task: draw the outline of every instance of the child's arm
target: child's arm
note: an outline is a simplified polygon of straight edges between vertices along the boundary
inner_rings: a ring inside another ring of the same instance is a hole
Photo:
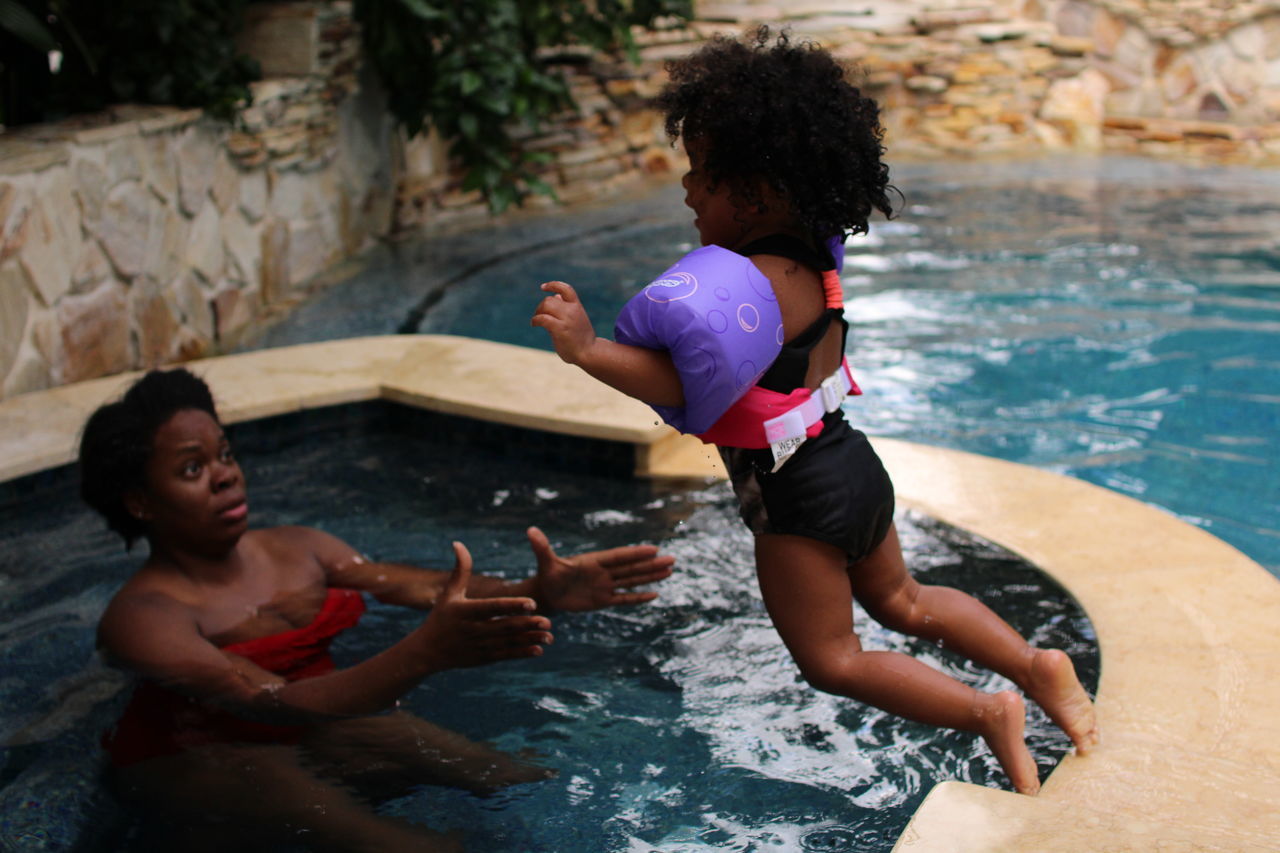
[[[531,321],[532,325],[544,328],[551,336],[555,350],[564,362],[578,366],[593,377],[630,396],[650,405],[669,406],[684,406],[682,383],[667,351],[625,345],[597,337],[586,312],[573,288],[565,282],[554,281],[541,284],[541,289],[550,293],[539,305]]]

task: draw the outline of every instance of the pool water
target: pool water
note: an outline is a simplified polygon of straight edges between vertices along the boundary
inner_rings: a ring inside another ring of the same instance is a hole
[[[868,432],[967,450],[1069,474],[1156,505],[1208,530],[1280,575],[1280,248],[1280,172],[1182,167],[1145,161],[1103,161],[1045,169],[1034,163],[953,171],[943,167],[910,172],[904,216],[849,246],[844,282],[849,316],[856,330],[852,348],[869,394],[856,413]]]
[[[966,450],[1068,474],[1140,499],[1208,530],[1280,574],[1280,171],[1183,165],[1142,159],[1062,157],[1010,162],[905,164],[891,172],[907,203],[895,221],[873,220],[871,234],[848,241],[843,281],[851,332],[849,355],[864,395],[845,404],[850,420],[866,432]],[[693,245],[695,237],[680,188],[670,185],[627,204],[521,219],[458,238],[398,247],[357,278],[326,292],[263,342],[284,343],[350,334],[398,331],[452,333],[548,349],[546,334],[528,325],[541,281],[556,277],[578,286],[599,333],[608,335],[622,302]]]
[[[462,829],[471,852],[632,853],[639,851],[888,851],[932,784],[948,778],[1007,788],[1003,774],[977,737],[912,724],[849,701],[816,693],[801,682],[769,623],[756,589],[749,540],[726,487],[699,483],[650,484],[610,473],[610,459],[625,465],[627,448],[583,444],[374,404],[299,414],[231,429],[245,471],[255,523],[321,526],[377,558],[443,566],[455,537],[470,546],[478,570],[520,578],[533,569],[522,530],[537,522],[564,554],[643,541],[660,542],[680,563],[652,606],[555,616],[556,642],[541,659],[441,674],[409,694],[408,708],[433,721],[511,751],[533,748],[559,775],[485,799],[441,788],[415,789],[381,808],[439,829]],[[98,735],[113,722],[127,695],[126,681],[93,657],[93,626],[110,596],[143,556],[142,546],[131,556],[76,499],[73,472],[62,469],[1,486],[0,637],[0,850],[131,851],[131,822],[99,785]],[[990,604],[1036,644],[1067,648],[1091,691],[1099,676],[1096,637],[1078,605],[1052,580],[1000,549],[928,519],[906,515],[899,519],[908,559],[924,581],[962,586]],[[371,654],[408,632],[421,614],[373,603],[364,620],[334,645],[339,665]],[[930,645],[883,631],[857,613],[867,647],[908,650],[983,691],[1011,685]],[[1028,739],[1044,776],[1070,747],[1037,707],[1030,706]],[[467,477],[456,476],[459,455],[466,457]]]

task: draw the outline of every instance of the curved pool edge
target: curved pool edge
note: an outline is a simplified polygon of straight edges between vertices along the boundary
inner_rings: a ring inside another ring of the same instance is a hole
[[[1280,834],[1280,742],[1276,711],[1280,693],[1280,582],[1250,559],[1217,538],[1158,509],[1080,480],[972,454],[881,438],[874,441],[895,481],[901,503],[1007,547],[1051,575],[1079,600],[1097,630],[1102,660],[1097,703],[1103,742],[1089,757],[1065,757],[1035,799],[954,781],[935,786],[907,826],[895,851],[1271,850]],[[224,419],[233,423],[322,406],[379,399],[523,427],[631,443],[637,447],[637,474],[666,477],[723,476],[717,458],[698,442],[661,427],[648,408],[597,383],[548,352],[472,339],[425,335],[358,338],[210,358],[186,364],[209,381]],[[73,461],[80,429],[93,408],[116,396],[139,374],[131,373],[0,400],[0,482]]]
[[[876,442],[905,504],[1009,548],[1059,581],[1080,603],[1097,631],[1102,668],[1096,698],[1102,744],[1087,757],[1066,756],[1035,799],[954,782],[936,786],[912,819],[895,849],[899,851],[1272,850],[1280,833],[1280,751],[1276,710],[1280,692],[1280,582],[1261,566],[1222,540],[1161,510],[1082,481],[1014,463],[881,438]]]

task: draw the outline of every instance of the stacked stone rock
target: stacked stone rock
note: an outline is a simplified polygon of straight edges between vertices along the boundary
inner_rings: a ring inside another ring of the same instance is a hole
[[[356,98],[359,42],[347,2],[256,4],[247,34],[250,50],[256,38],[267,79],[253,85],[253,105],[244,110],[233,127],[204,117],[201,111],[124,105],[100,114],[0,133],[0,388],[5,396],[132,369],[179,361],[224,350],[295,302],[305,282],[388,232],[392,201],[390,120],[377,111],[372,122],[354,119],[367,100]]]
[[[1227,0],[1000,0],[996,2],[944,2],[815,0],[742,3],[698,2],[696,20],[689,26],[639,33],[642,62],[638,68],[577,62],[564,68],[581,108],[526,144],[555,156],[544,176],[564,200],[599,197],[638,175],[679,168],[678,155],[665,142],[658,119],[644,107],[644,98],[661,87],[664,61],[687,53],[714,33],[739,34],[764,22],[818,42],[861,67],[866,87],[883,104],[888,143],[895,157],[1030,155],[1050,150],[1113,150],[1267,164],[1280,163],[1280,0],[1234,3]],[[479,196],[461,194],[438,154],[415,158],[432,169],[430,176],[407,170],[399,200],[398,229],[482,212]],[[440,143],[411,140],[411,150]]]

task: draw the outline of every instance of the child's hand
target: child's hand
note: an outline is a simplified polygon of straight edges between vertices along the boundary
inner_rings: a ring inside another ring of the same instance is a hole
[[[574,289],[565,282],[553,281],[540,285],[549,294],[540,303],[531,320],[532,325],[544,328],[551,336],[555,351],[564,362],[577,366],[591,376],[626,395],[651,405],[684,406],[682,382],[669,353],[663,350],[620,344],[606,338],[598,338]]]
[[[551,336],[555,351],[564,362],[571,364],[580,364],[597,339],[590,320],[575,291],[569,284],[557,280],[541,284],[541,289],[549,293],[539,304],[531,320],[531,325],[544,328]]]

